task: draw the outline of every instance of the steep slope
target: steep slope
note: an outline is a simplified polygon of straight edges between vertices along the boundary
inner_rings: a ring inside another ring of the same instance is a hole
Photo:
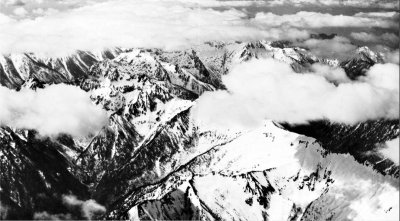
[[[323,147],[329,151],[335,153],[348,153],[355,157],[357,161],[363,164],[371,164],[375,169],[383,174],[387,174],[399,178],[399,166],[394,164],[391,160],[384,157],[378,151],[378,145],[385,142],[400,136],[399,124],[398,120],[378,120],[360,123],[356,125],[347,125],[325,121],[317,121],[304,125],[285,125],[285,128],[291,131],[308,136],[313,137],[318,140]]]
[[[356,79],[357,77],[365,75],[366,71],[372,66],[377,63],[383,63],[383,58],[381,54],[377,53],[374,52],[367,47],[361,47],[356,50],[354,55],[346,61],[342,61],[339,65],[343,68],[350,79]]]
[[[88,188],[78,180],[72,172],[75,166],[69,159],[65,150],[71,151],[77,147],[73,144],[67,147],[63,144],[59,142],[55,142],[47,138],[46,139],[36,138],[36,134],[32,131],[15,131],[3,126],[0,130],[0,167],[2,171],[0,175],[1,193],[1,205],[2,209],[6,210],[6,216],[1,219],[31,219],[36,212],[46,211],[52,213],[64,213],[67,209],[61,199],[63,194],[74,194],[86,200],[89,196]]]
[[[45,83],[53,83],[70,82],[77,78],[80,78],[85,76],[91,66],[96,63],[105,59],[111,59],[117,56],[122,51],[119,49],[114,49],[112,50],[107,50],[100,52],[90,52],[78,51],[70,56],[54,58],[44,56],[30,53],[2,55],[0,57],[0,84],[10,88],[17,88],[30,79],[33,78]]]
[[[181,51],[165,51],[158,49],[133,49],[105,51],[101,54],[90,52],[80,52],[65,58],[45,58],[34,54],[10,55],[0,57],[0,85],[12,88],[26,87],[35,90],[54,83],[65,82],[78,85],[89,94],[94,103],[103,107],[109,116],[109,123],[92,137],[74,138],[67,135],[61,135],[54,139],[36,137],[34,131],[17,130],[6,127],[0,129],[1,170],[7,172],[1,175],[1,206],[10,209],[6,219],[15,217],[29,219],[37,212],[47,212],[51,214],[71,212],[62,200],[63,195],[72,194],[83,200],[94,199],[106,207],[106,214],[94,218],[129,219],[262,220],[343,220],[361,216],[358,207],[369,208],[372,214],[387,218],[398,212],[398,201],[380,203],[373,201],[382,194],[398,194],[398,167],[375,151],[376,145],[399,136],[399,126],[397,121],[374,121],[352,126],[322,122],[313,122],[308,125],[279,125],[268,120],[263,128],[251,131],[209,131],[205,125],[196,125],[190,117],[190,110],[198,96],[207,91],[225,89],[220,77],[237,64],[252,59],[270,57],[290,64],[297,73],[309,70],[311,64],[318,62],[335,66],[342,65],[336,60],[319,59],[304,49],[290,46],[288,42],[257,41],[228,43],[212,42]],[[84,218],[79,212],[73,211],[73,218]],[[353,184],[363,184],[364,189],[357,189]],[[354,60],[354,65],[365,65]],[[53,207],[46,208],[49,202]]]
[[[230,68],[236,64],[247,61],[251,59],[268,58],[273,58],[287,63],[291,65],[295,71],[300,72],[307,70],[310,65],[316,62],[324,62],[302,48],[294,47],[283,44],[279,44],[279,42],[258,41],[254,42],[232,43],[209,43],[195,47],[196,52],[209,69],[216,71],[222,75],[227,73]]]
[[[371,168],[358,164],[349,154],[330,154],[320,147],[314,139],[292,133],[279,128],[271,122],[266,122],[265,127],[260,129],[243,133],[235,139],[212,148],[190,161],[175,172],[156,184],[145,186],[131,194],[127,199],[113,206],[114,210],[110,212],[108,218],[177,219],[223,220],[261,220],[265,219],[276,220],[341,220],[352,217],[363,216],[363,211],[359,210],[355,205],[366,199],[374,200],[375,194],[380,195],[398,193],[398,180],[390,177],[386,177],[377,173]],[[397,216],[398,201],[394,200],[380,203],[377,207],[373,202],[367,207],[388,220]],[[353,189],[355,183],[364,183],[363,189]],[[349,191],[353,191],[353,194],[345,195]]]

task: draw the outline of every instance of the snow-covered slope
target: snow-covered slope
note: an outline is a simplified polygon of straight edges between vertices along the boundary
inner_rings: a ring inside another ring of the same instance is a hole
[[[31,53],[19,54],[0,55],[0,84],[10,88],[17,88],[27,81],[31,78],[47,83],[54,83],[69,82],[75,79],[86,76],[90,67],[94,64],[105,59],[113,58],[121,52],[120,48],[119,49],[107,50],[100,52],[90,52],[78,51],[74,54],[64,57],[53,58]]]
[[[286,131],[278,127],[272,122],[266,122],[265,127],[255,130],[246,132],[227,143],[213,147],[204,153],[198,156],[156,185],[148,186],[132,193],[122,204],[113,205],[117,209],[111,212],[109,218],[132,218],[169,219],[234,220],[328,220],[339,220],[350,219],[363,220],[367,217],[388,220],[396,220],[399,203],[397,197],[388,197],[393,194],[398,195],[398,180],[389,176],[384,176],[375,172],[372,168],[357,163],[350,154],[330,154],[319,145],[314,139]],[[385,197],[389,198],[384,201],[380,201]],[[370,211],[368,216],[364,210]]]
[[[0,85],[15,89],[26,87],[34,90],[62,82],[77,85],[89,94],[94,103],[103,107],[107,111],[109,123],[96,134],[89,137],[76,138],[63,134],[55,138],[40,139],[34,131],[10,128],[5,125],[0,128],[1,218],[16,218],[31,219],[37,212],[78,219],[84,218],[79,210],[70,208],[63,203],[63,195],[72,194],[81,200],[93,199],[106,207],[106,212],[96,218],[145,220],[152,219],[239,220],[361,220],[376,216],[389,220],[398,215],[398,191],[399,167],[375,149],[381,144],[400,135],[398,121],[382,121],[366,122],[353,127],[327,122],[312,122],[308,125],[282,125],[266,120],[265,126],[252,131],[212,130],[205,125],[199,125],[190,118],[190,111],[199,95],[207,91],[224,89],[221,79],[234,65],[253,59],[270,57],[290,64],[297,73],[307,71],[313,63],[321,63],[333,66],[343,66],[349,75],[359,76],[358,70],[369,68],[363,62],[367,60],[371,65],[380,61],[379,56],[366,48],[356,50],[353,60],[342,63],[337,60],[320,59],[304,49],[290,46],[287,42],[258,41],[229,43],[211,42],[180,51],[165,51],[158,49],[116,49],[97,53],[80,51],[66,58],[49,58],[32,54],[7,55],[0,57]]]

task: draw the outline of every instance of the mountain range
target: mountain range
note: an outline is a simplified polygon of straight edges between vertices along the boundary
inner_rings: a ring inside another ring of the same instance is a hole
[[[271,58],[287,63],[299,74],[309,71],[314,63],[343,68],[350,79],[354,80],[364,75],[371,66],[384,61],[383,55],[361,46],[346,60],[319,58],[307,49],[293,46],[287,41],[257,41],[253,42],[208,42],[185,50],[173,51],[139,48],[115,48],[97,52],[78,51],[66,57],[49,57],[31,53],[0,55],[0,85],[16,90],[24,88],[39,90],[49,85],[62,83],[78,86],[90,95],[92,101],[108,112],[108,124],[95,134],[78,138],[67,134],[60,134],[55,137],[42,137],[34,130],[0,126],[0,148],[1,219],[106,219],[157,220],[346,220],[360,216],[357,202],[373,202],[374,197],[384,194],[399,186],[399,165],[379,153],[379,145],[399,137],[399,120],[373,120],[350,125],[321,120],[299,125],[265,120],[263,127],[252,131],[212,130],[196,124],[190,116],[190,111],[199,96],[206,92],[226,89],[221,79],[234,65],[254,59]],[[387,201],[383,207],[375,208],[373,204],[361,205],[382,217],[397,215],[396,205]]]

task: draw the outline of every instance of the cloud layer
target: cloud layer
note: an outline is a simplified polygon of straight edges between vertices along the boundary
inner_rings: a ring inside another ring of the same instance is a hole
[[[178,1],[157,1],[153,0],[137,1],[126,1],[121,0],[117,1],[96,4],[31,20],[15,20],[5,16],[0,17],[0,23],[5,31],[0,33],[0,52],[42,51],[51,53],[70,52],[76,49],[88,49],[119,46],[175,48],[203,42],[207,40],[223,40],[254,39],[268,37],[269,32],[256,29],[247,23],[245,13],[235,9],[222,11],[198,7],[195,1],[182,2]]]
[[[201,96],[192,113],[195,120],[202,124],[216,127],[231,128],[237,127],[253,128],[261,125],[264,119],[272,119],[279,122],[300,123],[306,123],[312,120],[328,119],[337,122],[352,124],[370,119],[386,118],[395,119],[399,116],[399,66],[394,64],[377,64],[368,71],[366,77],[361,78],[356,82],[347,82],[341,71],[318,67],[313,69],[319,73],[298,74],[293,71],[289,65],[270,59],[264,60],[255,60],[236,66],[228,75],[223,77],[223,81],[229,91],[208,92]],[[341,83],[336,86],[330,82],[333,80]]]
[[[94,200],[92,199],[86,201],[78,200],[76,196],[72,195],[64,195],[63,198],[63,202],[68,206],[74,207],[78,207],[82,210],[82,215],[88,219],[88,220],[92,220],[92,217],[97,214],[101,214],[105,212],[106,212],[106,208],[103,206],[99,204]]]
[[[72,52],[77,49],[88,50],[119,46],[124,47],[155,47],[167,49],[175,49],[214,40],[222,41],[251,40],[267,39],[271,40],[298,39],[306,39],[309,35],[310,29],[333,27],[353,27],[369,29],[374,28],[381,28],[394,29],[398,28],[397,21],[398,13],[394,12],[370,13],[360,13],[353,16],[341,15],[333,15],[325,13],[301,11],[295,14],[278,15],[271,13],[259,12],[253,19],[246,10],[234,8],[239,6],[249,8],[266,3],[262,1],[223,1],[209,0],[205,1],[195,0],[186,1],[180,0],[166,0],[162,1],[150,0],[116,0],[102,2],[79,4],[80,7],[62,11],[49,8],[32,9],[28,13],[35,13],[41,16],[36,18],[27,17],[17,18],[0,13],[0,24],[2,28],[0,35],[0,53],[43,52],[59,55]],[[27,13],[18,7],[16,13],[21,15]]]
[[[327,13],[311,12],[306,11],[302,11],[295,14],[277,15],[270,13],[258,13],[254,19],[255,20],[269,25],[270,26],[279,26],[287,24],[294,27],[309,28],[334,27],[370,27],[391,28],[395,28],[399,26],[395,21],[387,18],[393,18],[397,14],[391,12],[382,14],[385,15],[379,14],[370,14],[366,13],[362,14],[357,14],[353,16],[339,15],[332,15]]]
[[[399,44],[399,36],[395,34],[391,33],[384,33],[380,35],[375,34],[371,33],[361,32],[353,32],[352,34],[351,32],[351,37],[357,40],[359,40],[365,42],[372,42],[376,43],[388,41],[393,44]]]
[[[339,37],[337,36],[332,39],[309,39],[305,41],[298,44],[299,46],[307,48],[314,54],[319,57],[326,58],[336,58],[343,59],[347,57],[353,53],[350,53],[358,47],[356,46],[350,42],[350,40],[344,37]]]
[[[85,201],[79,200],[76,196],[72,195],[63,195],[62,200],[63,204],[67,206],[69,210],[68,213],[52,214],[46,211],[36,212],[33,217],[34,220],[77,220],[76,214],[72,212],[78,209],[78,214],[88,220],[91,220],[95,217],[93,216],[102,214],[106,212],[106,208],[95,201],[96,200],[90,199]]]
[[[36,92],[25,88],[18,92],[8,89],[4,87],[0,87],[0,125],[5,125],[18,128],[33,129],[37,130],[42,135],[51,136],[60,133],[66,133],[75,136],[85,136],[98,131],[101,127],[107,123],[107,116],[104,110],[92,103],[88,95],[78,87],[61,84],[48,86],[44,89],[38,89]]]
[[[397,165],[399,165],[399,149],[400,147],[399,142],[400,142],[399,138],[397,138],[386,142],[384,148],[379,151],[383,154],[383,155],[391,160]]]
[[[391,9],[398,8],[398,1],[394,0],[348,0],[344,1],[340,0],[267,0],[270,4],[283,5],[285,5],[284,4],[297,6],[308,5],[332,6],[343,6],[364,7],[370,7],[389,8]]]

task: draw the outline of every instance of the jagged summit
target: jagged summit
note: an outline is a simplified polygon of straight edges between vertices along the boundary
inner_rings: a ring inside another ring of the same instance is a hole
[[[263,41],[237,42],[232,43],[216,42],[210,42],[182,51],[165,51],[158,49],[126,49],[116,48],[99,52],[78,51],[68,56],[51,58],[31,53],[0,55],[0,84],[10,88],[17,88],[32,78],[44,83],[72,83],[78,80],[87,78],[91,68],[99,68],[99,63],[104,62],[103,67],[108,62],[120,64],[127,64],[132,63],[130,70],[136,68],[138,72],[154,71],[143,69],[152,68],[158,68],[158,71],[177,72],[177,78],[171,80],[183,87],[199,94],[203,91],[212,89],[205,85],[199,84],[199,80],[214,86],[214,89],[223,87],[219,80],[220,76],[226,73],[233,64],[253,59],[269,57],[292,64],[293,68],[298,72],[305,71],[308,65],[317,62],[343,67],[350,78],[354,79],[375,63],[383,62],[382,55],[374,52],[367,47],[359,47],[350,58],[341,62],[334,59],[319,59],[307,50],[297,47],[293,47],[289,41],[277,41],[273,42]]]
[[[314,62],[344,67],[349,76],[359,77],[359,70],[368,69],[373,64],[381,61],[378,55],[367,48],[359,48],[352,59],[344,63],[319,58],[303,48],[289,46],[288,42],[257,41],[228,43],[211,42],[180,51],[165,51],[158,49],[118,49],[97,53],[79,51],[75,54],[64,58],[46,58],[30,54],[0,56],[0,84],[13,89],[28,88],[37,90],[50,84],[65,83],[76,85],[89,94],[93,102],[106,110],[109,118],[108,124],[96,134],[88,137],[76,138],[63,134],[54,139],[37,137],[35,131],[11,128],[6,126],[0,127],[1,206],[7,210],[3,219],[32,219],[36,214],[45,212],[56,217],[84,218],[81,213],[63,204],[62,196],[72,194],[83,201],[93,199],[106,207],[106,212],[95,217],[101,219],[127,219],[138,220],[161,219],[230,220],[343,220],[357,215],[357,208],[350,207],[342,208],[338,204],[351,205],[355,202],[369,202],[373,196],[390,192],[399,184],[399,166],[378,154],[374,154],[374,146],[399,136],[399,124],[394,121],[365,122],[352,127],[328,122],[312,122],[308,125],[283,125],[267,120],[263,127],[250,131],[212,130],[197,124],[190,117],[190,111],[199,96],[205,92],[225,89],[221,79],[234,65],[251,59],[272,58],[288,63],[297,73],[307,71]],[[366,205],[383,219],[399,211],[389,201],[382,208]],[[352,148],[369,147],[367,155],[360,149]]]
[[[10,88],[15,88],[21,85],[26,81],[33,78],[46,83],[56,83],[69,82],[74,79],[86,76],[89,69],[93,64],[105,59],[111,59],[120,53],[120,49],[117,48],[112,50],[106,50],[102,52],[89,52],[79,51],[69,56],[53,58],[31,53],[2,55],[0,57],[0,84]]]

